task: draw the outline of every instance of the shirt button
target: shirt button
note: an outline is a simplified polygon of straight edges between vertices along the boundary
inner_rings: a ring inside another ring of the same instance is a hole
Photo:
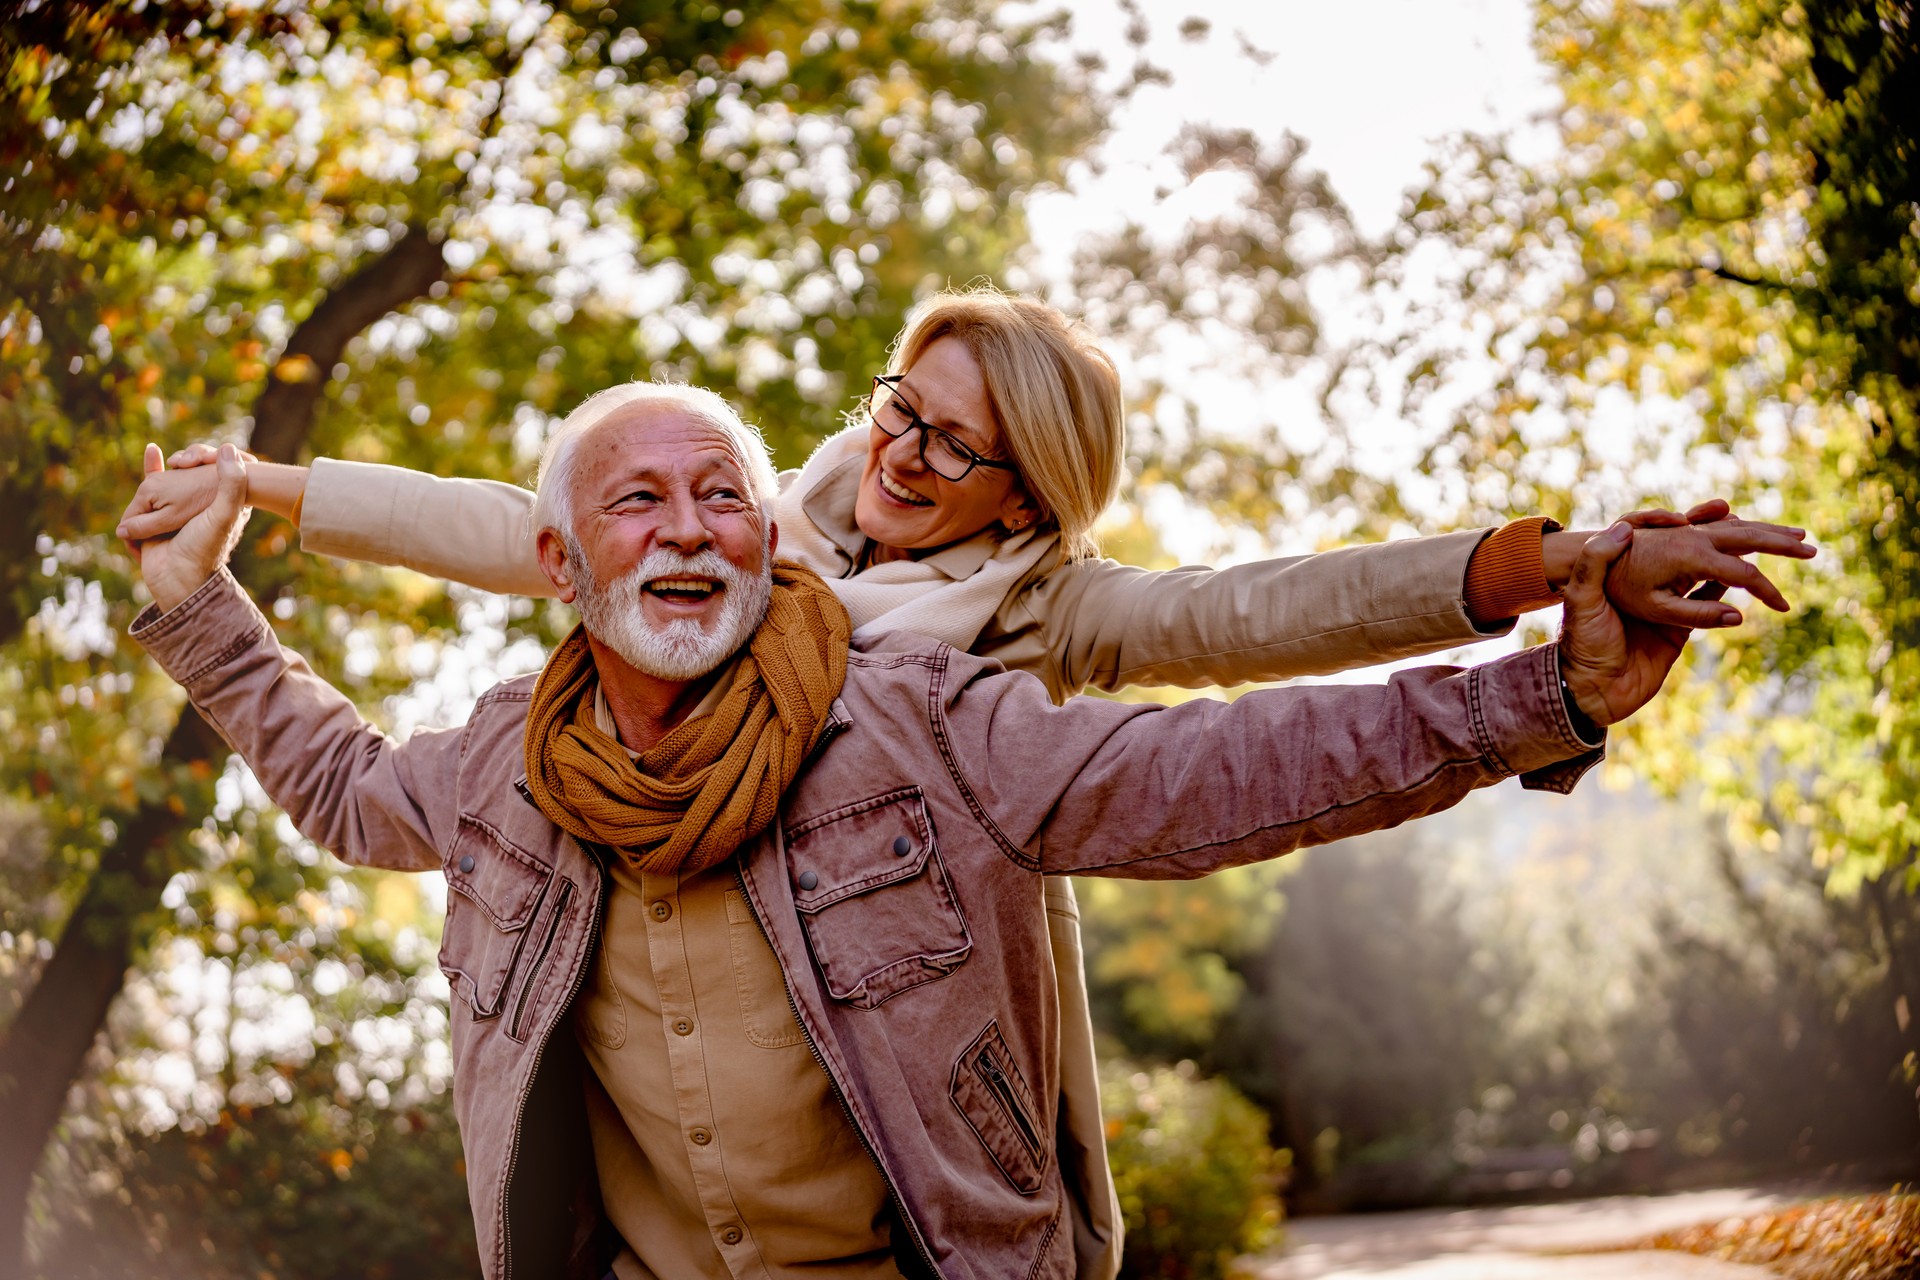
[[[679,1018],[674,1021],[672,1025],[674,1031],[677,1035],[684,1036],[690,1035],[693,1030],[693,1024],[689,1018]]]
[[[697,1128],[692,1130],[689,1136],[694,1145],[704,1146],[710,1144],[712,1140],[711,1132],[703,1128]]]
[[[475,864],[475,858],[470,854],[463,855],[459,861],[459,869],[464,873],[469,873],[473,871]]]
[[[729,1245],[738,1244],[742,1238],[742,1232],[736,1227],[728,1227],[719,1234],[722,1242]]]
[[[913,851],[913,843],[909,838],[903,835],[895,838],[892,845],[892,850],[896,857],[905,857]]]
[[[672,906],[667,902],[662,900],[654,902],[651,906],[651,915],[658,921],[665,921],[669,919],[672,913]]]
[[[799,887],[803,890],[812,890],[818,885],[818,878],[816,873],[810,870],[802,873],[798,879]]]

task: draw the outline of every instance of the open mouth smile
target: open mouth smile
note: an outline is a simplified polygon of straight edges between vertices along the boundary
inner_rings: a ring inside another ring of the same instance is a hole
[[[709,578],[680,576],[654,579],[647,582],[643,588],[645,592],[662,600],[678,604],[700,604],[724,588],[718,582]]]
[[[883,467],[878,473],[878,483],[882,490],[889,496],[902,503],[917,507],[930,507],[934,505],[934,501],[905,488],[889,476]]]

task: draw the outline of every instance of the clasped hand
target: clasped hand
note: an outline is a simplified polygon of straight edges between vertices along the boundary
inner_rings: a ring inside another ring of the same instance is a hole
[[[186,599],[225,564],[251,512],[246,505],[247,481],[245,464],[235,445],[220,445],[215,462],[217,480],[210,501],[170,534],[129,540],[143,578],[156,603],[164,612]],[[159,447],[147,444],[142,469],[150,476],[162,472],[163,465]]]
[[[1739,552],[1761,551],[1804,558],[1815,553],[1800,531],[1727,519],[1724,504],[1715,502],[1680,516],[1664,512],[1637,513],[1588,538],[1577,556],[1564,589],[1565,608],[1559,655],[1561,673],[1577,705],[1597,726],[1615,723],[1639,709],[1658,692],[1688,639],[1689,627],[1737,624],[1740,615],[1718,600],[1727,585],[1740,586],[1779,611],[1788,608],[1784,595]],[[196,476],[203,495],[167,534],[132,527],[133,508],[123,526],[155,604],[165,611],[183,601],[223,567],[248,517],[246,464],[238,448],[222,444],[213,458],[214,485]],[[142,466],[150,483],[166,471],[158,447],[149,444]],[[1616,598],[1631,595],[1645,601],[1644,612],[1667,619],[1648,622],[1625,611]],[[1649,544],[1634,557],[1636,539]],[[1690,589],[1711,574],[1706,588]]]

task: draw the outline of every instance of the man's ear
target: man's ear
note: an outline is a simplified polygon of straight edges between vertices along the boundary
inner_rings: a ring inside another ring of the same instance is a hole
[[[777,548],[779,532],[777,522],[769,516],[768,524],[767,554],[770,562],[774,557]]]
[[[539,563],[544,573],[555,588],[556,597],[564,603],[572,604],[577,593],[574,584],[573,567],[568,557],[565,544],[557,531],[546,527],[537,534],[536,546]]]

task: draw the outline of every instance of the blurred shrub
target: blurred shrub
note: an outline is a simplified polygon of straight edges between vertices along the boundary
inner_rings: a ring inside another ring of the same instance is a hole
[[[151,1134],[125,1133],[66,1179],[73,1198],[61,1206],[64,1229],[38,1271],[49,1280],[319,1280],[346,1275],[375,1280],[467,1280],[480,1270],[451,1093],[433,1094],[416,1105],[388,1108],[336,1097],[333,1054],[320,1053],[311,1064],[291,1069],[294,1101],[269,1106],[226,1108],[212,1124],[170,1127]]]
[[[1281,1161],[1267,1141],[1267,1116],[1224,1080],[1201,1078],[1191,1062],[1142,1070],[1121,1060],[1104,1063],[1102,1090],[1112,1165],[1128,1237],[1120,1276],[1212,1280],[1225,1275],[1236,1256],[1268,1248],[1277,1240],[1280,1211],[1275,1192]]]

